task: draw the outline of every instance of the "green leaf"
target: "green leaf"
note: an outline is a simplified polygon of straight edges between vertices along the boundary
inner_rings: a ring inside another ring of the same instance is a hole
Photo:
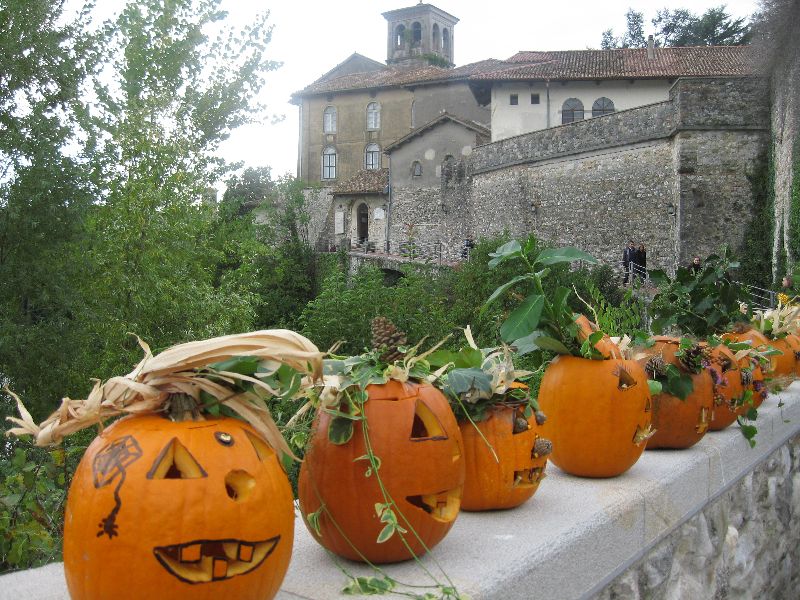
[[[518,283],[522,281],[529,280],[533,277],[531,274],[522,274],[524,275],[519,275],[495,289],[491,296],[485,301],[484,306],[488,306],[510,288]]]
[[[488,264],[489,268],[494,268],[503,262],[510,259],[520,257],[522,254],[522,249],[520,243],[516,240],[511,240],[498,248],[495,252],[489,253],[489,257],[493,257]]]
[[[534,341],[542,350],[547,350],[561,354],[570,354],[570,350],[561,342],[553,338],[545,336],[539,336]]]
[[[667,381],[661,384],[664,392],[672,395],[684,401],[693,390],[693,383],[690,375],[683,373],[674,376],[668,368],[668,376]]]
[[[538,325],[544,303],[544,296],[532,295],[527,297],[517,309],[513,311],[502,325],[500,329],[501,338],[506,342],[510,343],[531,333],[535,330]]]
[[[328,438],[332,444],[341,445],[348,443],[352,437],[354,432],[354,424],[352,419],[339,416],[335,416],[330,422],[328,428]]]
[[[209,368],[218,371],[226,371],[248,376],[252,376],[258,371],[260,358],[253,356],[234,356],[227,360],[209,365]]]
[[[468,392],[474,389],[480,391],[491,392],[491,378],[481,369],[470,368],[468,369],[454,369],[449,372],[447,376],[447,385],[451,392],[456,395],[460,395]]]
[[[536,345],[535,340],[543,334],[539,331],[535,331],[532,333],[513,341],[511,345],[515,350],[517,355],[522,356],[526,355],[541,349]]]
[[[319,537],[321,537],[320,518],[324,508],[322,505],[318,510],[311,513],[306,514],[305,517],[306,521],[313,532]]]
[[[455,368],[473,368],[480,369],[484,359],[483,353],[478,349],[468,347],[466,348],[462,348],[456,356],[454,363]]]
[[[342,589],[342,593],[346,595],[382,595],[391,591],[395,586],[395,581],[385,575],[381,577],[373,577],[363,576],[353,577],[348,585]]]
[[[427,359],[431,367],[438,368],[455,361],[457,354],[449,350],[438,350],[428,355]]]
[[[650,393],[652,396],[662,393],[662,384],[656,380],[648,379],[648,385]]]
[[[536,260],[536,264],[550,265],[567,262],[572,262],[580,260],[585,261],[591,264],[596,264],[597,260],[592,255],[573,247],[563,247],[554,249],[545,249],[539,254]]]
[[[377,543],[383,543],[389,540],[394,534],[396,530],[394,523],[391,522],[386,524],[379,534],[377,538]]]

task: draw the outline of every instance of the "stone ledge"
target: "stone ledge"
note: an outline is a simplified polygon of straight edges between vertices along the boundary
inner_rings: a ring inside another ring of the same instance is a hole
[[[800,382],[778,395],[785,405],[779,408],[777,396],[771,396],[760,410],[758,444],[751,450],[736,426],[709,434],[694,448],[682,451],[650,451],[627,473],[615,479],[593,480],[568,476],[550,464],[547,478],[532,501],[515,510],[486,513],[462,513],[448,537],[433,551],[436,558],[461,592],[469,594],[474,600],[491,598],[528,599],[536,589],[536,597],[586,598],[596,594],[677,528],[726,491],[800,431]],[[278,598],[283,600],[339,598],[345,578],[325,551],[316,544],[298,520],[292,564]],[[68,598],[60,562],[43,567],[0,577],[0,600],[60,600]],[[412,562],[384,567],[388,574],[400,581],[423,583],[424,576]],[[370,574],[365,567],[344,561],[345,569],[356,574]],[[432,560],[424,559],[427,568],[436,570]]]

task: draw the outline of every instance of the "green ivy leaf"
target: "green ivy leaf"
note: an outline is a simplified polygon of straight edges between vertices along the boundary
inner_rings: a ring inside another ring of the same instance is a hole
[[[328,428],[328,438],[331,443],[338,445],[342,445],[348,443],[352,437],[354,432],[353,419],[341,416],[335,416],[330,422]]]
[[[454,369],[449,372],[447,376],[447,385],[451,392],[456,395],[460,395],[473,390],[488,392],[492,390],[490,377],[481,369],[470,368],[468,369]]]
[[[498,298],[510,288],[518,283],[522,281],[529,280],[533,277],[529,274],[524,274],[515,277],[509,281],[499,286],[484,303],[484,307],[489,305]]]
[[[342,593],[348,595],[382,595],[391,591],[395,586],[395,581],[385,575],[381,577],[371,577],[363,576],[353,577],[348,585],[342,589]]]
[[[659,381],[655,380],[648,379],[648,385],[650,393],[653,396],[657,395],[662,393],[663,386]]]
[[[260,358],[253,356],[235,356],[223,361],[208,365],[210,369],[217,371],[226,371],[248,376],[252,376],[258,371]]]

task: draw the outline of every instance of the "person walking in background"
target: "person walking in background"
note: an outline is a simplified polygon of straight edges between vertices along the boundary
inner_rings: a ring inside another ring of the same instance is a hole
[[[627,285],[636,253],[636,248],[633,240],[629,240],[628,244],[623,251],[622,266],[623,264],[624,274],[623,285]]]
[[[646,275],[647,261],[647,255],[645,245],[640,243],[634,254],[632,271],[633,271],[634,278],[644,279]]]
[[[691,265],[689,267],[690,272],[694,275],[701,273],[702,267],[701,260],[699,256],[695,256],[692,261]]]

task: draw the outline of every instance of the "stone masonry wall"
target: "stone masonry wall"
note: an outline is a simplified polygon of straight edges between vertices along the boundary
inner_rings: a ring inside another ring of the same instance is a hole
[[[603,152],[590,153],[568,159],[548,161],[489,172],[473,177],[472,206],[476,237],[488,236],[507,230],[514,236],[522,236],[531,231],[542,239],[557,245],[575,245],[591,253],[600,260],[614,266],[620,265],[622,249],[629,238],[648,247],[648,268],[669,268],[674,264],[677,230],[676,203],[672,150],[668,140],[659,141]]]
[[[644,557],[595,596],[595,600],[685,599],[744,600],[750,599],[794,600],[800,588],[800,526],[800,436],[795,436],[727,491],[650,550]]]

